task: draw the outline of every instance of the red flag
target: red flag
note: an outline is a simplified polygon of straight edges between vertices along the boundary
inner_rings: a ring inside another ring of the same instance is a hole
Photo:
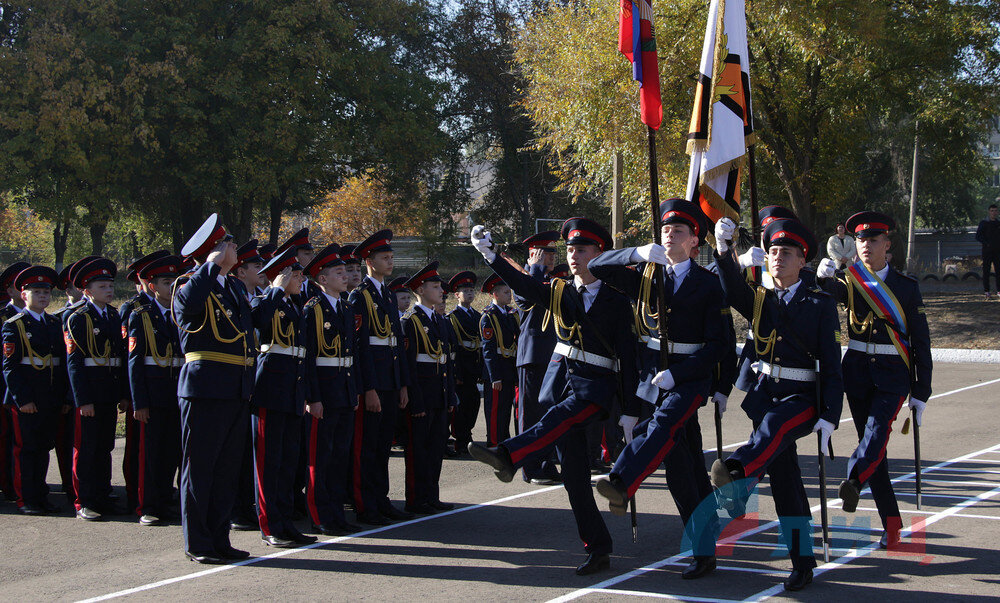
[[[648,0],[621,0],[619,32],[619,49],[633,64],[633,78],[640,83],[640,114],[642,122],[654,129],[658,129],[662,121],[662,106],[655,38],[652,22],[652,9]]]

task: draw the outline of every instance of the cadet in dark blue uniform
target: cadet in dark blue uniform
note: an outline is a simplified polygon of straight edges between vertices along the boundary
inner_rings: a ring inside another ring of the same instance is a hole
[[[356,287],[360,285],[365,275],[365,270],[358,256],[354,255],[356,245],[341,245],[340,252],[341,258],[345,263],[345,268],[347,279],[348,292],[353,291]]]
[[[65,349],[62,343],[62,331],[59,319],[45,312],[50,302],[51,288],[59,276],[55,271],[45,266],[33,266],[18,273],[14,286],[20,290],[26,308],[3,324],[3,371],[11,403],[13,484],[20,512],[29,515],[42,515],[58,509],[47,500],[48,490],[46,479],[49,462],[49,452],[53,447],[57,416],[62,412],[68,386],[64,367]]]
[[[67,378],[66,396],[57,415],[55,433],[55,454],[62,484],[62,491],[72,506],[75,501],[75,493],[73,487],[72,467],[75,417],[71,411],[73,406],[72,396]],[[60,322],[61,328],[64,332],[66,321],[70,313],[75,309],[74,305],[81,301],[83,294],[72,284],[73,268],[95,258],[89,257],[66,265],[60,273],[55,287],[66,291],[67,301],[63,307],[52,313]],[[64,362],[60,369],[65,375],[67,370]]]
[[[830,436],[838,424],[842,406],[843,386],[840,367],[839,324],[834,300],[821,290],[808,288],[799,277],[801,267],[815,255],[817,244],[812,234],[797,220],[778,219],[768,224],[764,231],[769,266],[776,288],[751,287],[741,273],[727,243],[733,239],[736,227],[730,219],[724,217],[716,225],[720,278],[730,306],[744,316],[751,324],[760,377],[741,405],[755,425],[750,440],[724,462],[716,460],[712,467],[712,482],[727,497],[736,497],[731,482],[746,479],[746,489],[738,497],[743,498],[767,472],[782,531],[792,562],[793,570],[784,584],[786,590],[800,590],[810,583],[816,562],[813,556],[809,504],[802,482],[796,451],[796,440],[815,431],[822,431],[822,452],[826,455]],[[818,378],[822,400],[816,401]],[[820,374],[816,373],[816,360],[820,361]]]
[[[684,527],[694,546],[694,559],[681,575],[687,579],[699,578],[715,568],[714,544],[718,528],[716,515],[695,515],[699,505],[712,491],[705,469],[697,411],[706,402],[716,366],[723,357],[727,341],[722,314],[723,296],[718,277],[694,262],[690,256],[705,239],[708,227],[706,218],[698,206],[684,199],[670,199],[660,204],[663,246],[655,244],[606,252],[591,263],[591,272],[607,284],[620,290],[636,302],[644,322],[653,321],[648,346],[657,352],[652,365],[644,367],[643,386],[656,406],[652,417],[636,428],[640,410],[637,398],[628,394],[625,398],[626,408],[622,418],[627,445],[615,463],[608,477],[597,481],[598,492],[608,498],[612,512],[624,516],[627,503],[645,479],[664,462],[668,486],[678,508]],[[657,265],[663,265],[666,310],[659,311],[653,285]],[[662,342],[655,322],[665,315],[669,340]],[[669,355],[666,367],[660,366],[660,346],[667,346]],[[692,437],[697,438],[698,450],[692,450],[687,441],[689,422]],[[641,261],[648,263],[636,270],[626,267]]]
[[[636,344],[631,322],[631,307],[626,297],[601,282],[589,270],[589,262],[614,245],[611,236],[598,224],[585,218],[573,218],[564,223],[561,233],[567,244],[567,258],[574,274],[574,281],[553,280],[548,284],[540,283],[494,253],[490,235],[479,225],[472,230],[472,242],[500,277],[529,302],[546,307],[554,324],[558,340],[541,389],[540,401],[550,407],[540,421],[520,434],[491,448],[474,443],[468,448],[475,458],[492,466],[502,481],[511,481],[517,468],[530,459],[546,458],[554,445],[559,455],[563,481],[588,558],[575,572],[579,575],[587,575],[609,568],[612,541],[593,496],[585,430],[591,422],[604,420],[611,412],[610,407],[622,391],[634,391],[638,382],[634,358]]]
[[[237,279],[241,281],[248,295],[248,302],[253,297],[262,294],[264,289],[268,284],[266,276],[260,273],[265,262],[258,250],[258,243],[257,239],[252,239],[237,248],[237,264],[234,272]]]
[[[251,309],[241,291],[235,291],[227,275],[236,263],[235,246],[214,213],[182,248],[182,254],[194,259],[198,266],[192,273],[178,279],[173,299],[173,317],[179,327],[181,347],[186,359],[177,385],[181,418],[181,509],[186,555],[195,562],[213,564],[246,558],[248,553],[232,547],[229,538],[230,519],[238,483],[239,459],[245,442],[248,407],[253,389],[254,367],[257,352],[254,340]]]
[[[360,527],[347,521],[344,512],[347,494],[352,432],[361,386],[355,331],[353,308],[341,297],[347,290],[346,272],[336,243],[321,249],[305,269],[305,273],[321,292],[306,302],[303,339],[306,350],[306,371],[308,426],[306,434],[307,466],[306,502],[313,529],[325,535],[343,535],[359,531]]]
[[[127,328],[128,356],[128,376],[131,389],[132,411],[137,431],[134,456],[129,465],[134,473],[127,478],[136,486],[135,512],[141,525],[150,526],[159,525],[172,515],[170,511],[174,479],[180,459],[180,413],[177,400],[177,382],[184,359],[181,350],[178,331],[170,312],[173,284],[179,274],[181,261],[179,257],[168,255],[145,264],[139,271],[138,277],[145,287],[148,302],[132,307]]]
[[[11,458],[13,442],[12,434],[12,415],[13,409],[7,401],[7,391],[6,384],[0,379],[0,487],[8,500],[16,500],[17,496],[13,483]],[[14,283],[16,276],[31,265],[26,262],[16,262],[5,269],[0,275],[0,285],[5,299],[3,307],[0,311],[0,319],[6,320],[18,314],[24,308],[24,303]]]
[[[288,249],[292,249],[297,262],[303,267],[309,264],[315,256],[315,250],[309,239],[309,228],[302,228],[279,246],[275,252],[275,257]],[[319,292],[318,288],[308,279],[303,279],[297,291],[291,292],[291,300],[301,309],[305,302]]]
[[[482,341],[484,396],[484,413],[487,430],[487,444],[492,447],[509,438],[511,419],[517,381],[516,360],[519,328],[517,319],[509,306],[511,299],[511,289],[494,273],[485,280],[481,290],[491,296],[492,302],[483,309],[479,324],[479,331]]]
[[[860,443],[848,462],[848,478],[839,486],[844,511],[854,512],[864,485],[869,484],[885,530],[880,543],[884,547],[897,543],[902,525],[898,505],[889,476],[886,450],[892,424],[909,394],[909,405],[919,426],[926,402],[931,396],[932,363],[929,330],[918,283],[890,267],[886,259],[890,244],[888,233],[895,225],[893,219],[877,212],[868,211],[855,214],[847,220],[847,230],[855,235],[860,260],[835,277],[835,264],[828,258],[821,262],[818,272],[822,286],[848,309],[850,342],[842,364],[847,398],[859,437]]]
[[[517,397],[517,433],[537,422],[548,409],[539,403],[540,388],[556,342],[553,325],[542,326],[546,307],[532,304],[516,294],[513,301],[521,312],[520,329],[517,345],[516,367],[518,380]],[[528,249],[528,258],[524,270],[535,279],[546,284],[549,279],[549,272],[554,266],[556,249],[554,244],[560,237],[559,232],[549,231],[530,236],[522,242]],[[522,469],[522,476],[525,481],[541,485],[550,485],[559,481],[559,473],[554,456],[527,464]]]
[[[74,458],[73,466],[77,516],[86,520],[100,520],[103,514],[116,514],[108,495],[111,491],[111,454],[114,447],[118,411],[129,403],[128,383],[124,365],[125,349],[120,318],[115,308],[109,305],[114,295],[113,279],[116,273],[116,264],[105,258],[96,258],[80,268],[74,278],[76,286],[84,292],[87,302],[74,311],[67,319],[66,330],[67,368],[75,405]]]
[[[456,453],[462,454],[466,453],[478,415],[481,403],[481,394],[478,386],[483,377],[482,342],[479,327],[482,314],[471,306],[475,296],[476,274],[470,271],[462,271],[453,276],[449,282],[449,289],[455,293],[458,303],[448,315],[449,321],[456,336],[455,359],[455,383],[458,405],[453,413],[453,433]]]
[[[412,300],[412,292],[406,287],[406,283],[411,277],[404,275],[392,279],[388,284],[390,291],[394,294],[400,318],[408,311]]]
[[[407,406],[409,377],[399,316],[395,298],[386,283],[393,270],[392,231],[387,229],[372,234],[352,252],[366,263],[367,275],[349,297],[354,310],[362,372],[363,402],[356,415],[352,459],[352,494],[359,521],[375,525],[384,525],[389,520],[410,519],[413,515],[394,507],[388,499],[389,485],[388,461],[394,436],[398,411]]]

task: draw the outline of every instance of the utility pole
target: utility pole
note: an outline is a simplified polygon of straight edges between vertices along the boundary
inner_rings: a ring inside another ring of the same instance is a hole
[[[909,272],[914,272],[915,268],[914,264],[915,260],[914,254],[915,240],[915,224],[916,204],[918,180],[919,135],[918,130],[919,122],[915,122],[914,146],[912,172],[908,232],[908,239],[906,259],[906,270]]]

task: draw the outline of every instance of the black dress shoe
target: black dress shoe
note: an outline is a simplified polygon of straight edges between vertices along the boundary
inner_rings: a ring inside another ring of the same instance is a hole
[[[224,559],[216,553],[212,552],[197,552],[185,551],[185,555],[190,559],[198,563],[212,565],[221,565],[227,563]]]
[[[713,555],[709,557],[695,557],[692,561],[682,572],[681,577],[684,579],[696,579],[702,577],[716,569],[716,559]]]
[[[812,569],[801,571],[796,569],[792,571],[784,583],[785,590],[790,591],[799,591],[812,582],[813,574]]]
[[[230,546],[225,549],[219,551],[219,556],[225,560],[236,561],[246,559],[250,557],[250,552],[242,550]]]
[[[360,523],[377,526],[383,526],[390,525],[392,522],[377,512],[366,512],[357,515],[357,519]]]
[[[314,536],[307,536],[297,531],[286,535],[288,539],[292,540],[294,542],[299,545],[303,545],[315,543],[318,539]]]
[[[558,480],[550,478],[532,478],[528,481],[533,485],[544,486],[551,486],[560,484],[561,482]]]
[[[62,509],[60,506],[52,503],[47,500],[43,500],[41,504],[45,511],[49,513],[56,513],[61,511]]]
[[[399,509],[390,504],[386,504],[381,506],[380,506],[378,510],[380,514],[389,519],[396,521],[402,521],[414,518],[413,514]]]
[[[592,475],[606,474],[610,472],[612,468],[612,466],[601,461],[595,461],[591,463],[590,471]]]
[[[419,515],[432,515],[438,512],[435,508],[428,503],[419,503],[414,505],[407,505],[406,510],[411,513]]]
[[[312,524],[311,529],[315,532],[325,535],[332,536],[345,536],[362,530],[363,529],[359,526],[345,522],[343,524],[330,522],[319,525]]]
[[[614,515],[625,516],[629,497],[625,486],[617,476],[612,476],[609,478],[602,478],[597,481],[596,486],[597,492],[609,500],[609,509]]]
[[[471,456],[475,459],[491,466],[495,471],[496,476],[503,482],[512,482],[516,471],[507,451],[499,447],[491,448],[476,442],[470,442],[468,446],[468,450]]]
[[[610,568],[610,556],[607,554],[599,554],[593,553],[588,555],[586,561],[581,565],[576,568],[575,573],[581,576],[593,574]]]
[[[437,511],[449,511],[454,509],[455,505],[451,503],[447,503],[437,500],[439,501],[431,501],[427,504]]]
[[[860,496],[861,484],[854,478],[843,481],[840,485],[838,494],[842,501],[842,511],[852,513],[856,511]]]
[[[47,515],[48,513],[47,509],[40,505],[27,503],[19,507],[19,513],[30,516],[38,516]]]
[[[256,521],[252,521],[242,518],[232,519],[230,523],[230,528],[235,531],[253,531],[259,529],[259,523]]]
[[[280,548],[296,548],[297,544],[293,540],[273,535],[268,536],[262,536],[262,541],[265,545]]]

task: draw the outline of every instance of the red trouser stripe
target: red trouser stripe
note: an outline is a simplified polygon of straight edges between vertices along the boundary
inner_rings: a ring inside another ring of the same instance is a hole
[[[17,504],[19,508],[25,505],[23,497],[22,488],[21,459],[23,448],[23,437],[19,421],[19,410],[15,408],[10,408],[10,419],[14,438],[13,445],[13,484],[15,492],[17,496]]]
[[[258,408],[257,435],[257,440],[255,443],[255,467],[257,487],[258,513],[259,526],[263,535],[267,537],[271,535],[269,528],[267,516],[267,506],[263,486],[265,454],[265,428],[266,408]]]
[[[637,478],[628,488],[628,497],[633,496],[643,481],[661,464],[676,442],[676,435],[679,430],[683,428],[685,424],[701,405],[703,396],[699,395],[694,397],[691,405],[685,413],[680,421],[676,422],[670,429],[667,441],[655,455],[652,460]]]
[[[308,450],[308,471],[307,496],[307,507],[312,520],[315,525],[320,525],[322,522],[319,516],[318,509],[316,505],[315,494],[317,483],[316,477],[317,471],[317,465],[316,461],[317,453],[317,440],[319,421],[315,416],[310,416],[310,424]]]
[[[415,489],[416,479],[415,475],[416,471],[414,460],[415,457],[414,452],[413,422],[411,413],[407,412],[406,418],[407,424],[407,442],[405,448],[405,461],[404,465],[405,473],[405,494],[407,506],[412,506],[416,504],[416,494]]]
[[[498,412],[499,396],[500,392],[494,388],[492,390],[492,403],[490,413],[490,418],[488,422],[489,431],[488,442],[491,447],[494,447],[498,445],[497,435],[498,431]]]
[[[146,435],[147,423],[137,422],[139,431],[138,452],[138,471],[136,489],[138,505],[136,510],[136,514],[141,516],[145,508],[146,474],[146,445],[147,447]]]
[[[885,457],[889,436],[892,431],[892,425],[896,419],[900,410],[905,400],[906,396],[901,396],[894,414],[887,427],[887,433],[878,456],[876,460],[867,467],[858,477],[859,482],[863,484],[867,482],[873,473],[881,463]]]
[[[749,477],[755,475],[777,451],[785,434],[797,427],[815,415],[815,408],[810,408],[794,416],[783,424],[762,453],[755,459],[744,465],[744,476]]]
[[[599,405],[591,403],[575,415],[570,416],[558,424],[551,430],[529,444],[520,449],[513,451],[509,451],[513,463],[518,463],[527,456],[536,451],[544,448],[551,444],[568,431],[571,427],[584,421],[602,409]]]
[[[135,422],[132,410],[128,410],[125,415],[125,448],[122,467],[123,471],[123,476],[125,483],[126,492],[129,497],[136,495],[136,487],[133,476],[132,457],[134,453],[135,439]]]
[[[75,498],[75,507],[77,511],[83,508],[79,493],[80,492],[79,483],[78,467],[80,460],[80,448],[82,445],[82,416],[79,408],[74,408],[74,439],[72,471],[73,479],[73,487]]]
[[[351,477],[354,497],[354,502],[356,513],[360,515],[365,512],[364,502],[361,485],[362,475],[362,443],[364,428],[364,400],[360,399],[357,409],[356,416],[354,433],[352,457],[352,475]]]

